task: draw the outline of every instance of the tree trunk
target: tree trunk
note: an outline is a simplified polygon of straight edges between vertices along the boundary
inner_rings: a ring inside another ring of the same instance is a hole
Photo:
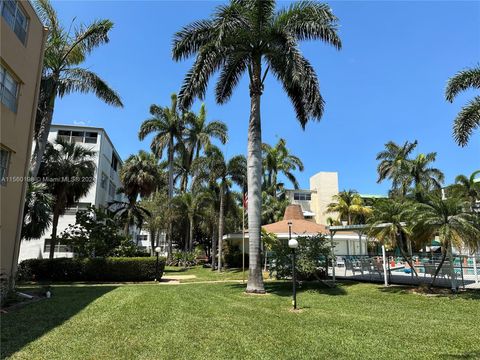
[[[39,171],[48,140],[48,137],[53,117],[57,86],[53,85],[48,86],[43,80],[42,85],[48,87],[42,90],[49,93],[45,95],[45,104],[43,109],[37,109],[36,118],[41,117],[40,124],[37,132],[36,130],[34,153],[31,160],[31,176],[34,177],[38,176]],[[58,77],[54,77],[52,76],[54,85],[58,80]],[[40,102],[37,107],[43,107]]]
[[[440,263],[436,270],[436,271],[432,280],[432,282],[429,287],[431,289],[433,287],[437,277],[444,262],[447,254],[447,251],[445,250]]]
[[[451,288],[452,292],[456,292],[457,290],[456,281],[456,277],[454,269],[454,264],[452,248],[452,244],[451,241],[448,247],[448,252],[450,267],[450,274]]]
[[[212,244],[211,251],[212,267],[212,271],[214,271],[216,267],[216,255],[217,251],[216,250],[217,244],[216,229],[214,225],[213,230]]]
[[[124,233],[127,238],[129,235],[129,229],[131,218],[131,210],[128,210],[127,215],[126,222],[124,226]]]
[[[222,182],[220,186],[220,200],[219,215],[218,236],[218,271],[221,272],[222,268],[222,255],[224,224],[224,200],[225,194],[224,196],[225,188],[224,190],[225,185],[223,180],[222,178]]]
[[[247,171],[248,201],[248,220],[249,242],[249,273],[246,291],[248,293],[265,293],[262,273],[260,244],[261,240],[261,215],[262,197],[261,193],[262,171],[261,130],[260,109],[262,89],[261,78],[261,59],[259,58],[254,60],[250,83],[250,90],[251,106],[248,133],[248,156],[247,161],[248,167]]]
[[[151,256],[154,256],[155,254],[155,230],[150,230],[150,235],[151,251]]]
[[[407,262],[410,267],[412,272],[414,273],[416,278],[418,279],[418,275],[413,265],[412,259],[410,258],[408,254],[405,253],[405,248],[406,244],[404,240],[404,237],[403,232],[400,231],[399,237],[400,243],[398,247],[403,257]]]
[[[193,215],[189,217],[189,250],[192,251],[193,249],[193,237],[194,223],[194,219]]]
[[[54,258],[54,254],[56,242],[57,234],[57,230],[59,218],[59,211],[55,205],[54,212],[52,222],[52,231],[50,244],[49,259],[53,259]]]
[[[172,260],[172,235],[173,231],[172,226],[171,211],[173,195],[173,175],[174,149],[173,138],[171,138],[169,143],[168,154],[168,162],[169,166],[168,175],[168,195],[169,205],[168,203],[169,211],[169,221],[167,241],[168,245],[168,252],[167,256],[168,260]]]

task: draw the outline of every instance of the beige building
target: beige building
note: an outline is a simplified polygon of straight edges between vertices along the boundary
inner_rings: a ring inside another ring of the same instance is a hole
[[[26,183],[23,178],[27,176],[30,158],[35,119],[42,68],[44,46],[47,32],[29,1],[11,1],[0,0],[0,30],[1,36],[0,59],[0,78],[1,82],[0,93],[1,106],[0,129],[0,200],[1,204],[0,213],[0,234],[1,252],[0,273],[3,288],[6,283],[12,285],[12,276],[16,271],[20,242],[20,235],[26,187]]]
[[[287,190],[286,195],[290,203],[300,205],[303,211],[304,218],[308,220],[314,220],[317,224],[326,225],[328,217],[336,218],[337,214],[327,214],[326,212],[328,204],[332,202],[332,196],[339,194],[338,181],[338,172],[320,172],[310,177],[310,189],[308,190],[301,189],[293,190]]]

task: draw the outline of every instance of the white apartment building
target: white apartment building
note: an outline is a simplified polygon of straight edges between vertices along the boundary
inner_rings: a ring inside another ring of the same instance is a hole
[[[117,194],[117,190],[121,185],[119,174],[120,167],[122,163],[120,158],[112,142],[103,128],[69,125],[52,125],[50,131],[48,138],[49,142],[53,142],[58,138],[62,138],[70,142],[75,142],[95,151],[96,172],[94,178],[94,183],[87,195],[82,198],[72,207],[66,210],[66,213],[60,217],[58,227],[58,234],[60,234],[67,228],[69,224],[75,224],[76,212],[91,205],[98,207],[106,207],[111,200],[121,200],[123,195]],[[19,261],[31,258],[45,258],[49,256],[50,244],[51,228],[47,230],[42,238],[33,240],[22,240],[20,248]],[[63,244],[57,244],[55,247],[55,257],[72,257],[73,253],[69,247]]]

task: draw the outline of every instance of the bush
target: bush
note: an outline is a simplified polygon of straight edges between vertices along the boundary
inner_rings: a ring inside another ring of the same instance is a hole
[[[326,274],[326,261],[331,252],[330,245],[325,236],[320,234],[315,236],[298,237],[297,240],[299,244],[296,250],[297,261],[296,262],[297,278],[300,280],[307,280],[325,278]],[[272,250],[270,268],[270,276],[274,276],[278,279],[292,277],[292,253],[286,241],[277,240],[272,246]]]
[[[241,268],[242,266],[242,253],[239,246],[235,245],[232,245],[227,243],[226,251],[224,252],[224,256],[225,264],[230,268]],[[248,267],[248,263],[249,257],[247,253],[245,256],[245,267]]]
[[[31,259],[22,261],[19,265],[18,272],[18,278],[22,281],[98,281],[151,281],[155,279],[156,275],[156,257],[122,258],[112,258],[83,258]],[[162,277],[165,264],[165,259],[161,258],[159,262],[159,279]]]
[[[198,264],[197,260],[197,256],[195,252],[193,251],[189,252],[181,251],[176,251],[172,253],[172,258],[167,263],[168,266],[188,267],[192,267]]]

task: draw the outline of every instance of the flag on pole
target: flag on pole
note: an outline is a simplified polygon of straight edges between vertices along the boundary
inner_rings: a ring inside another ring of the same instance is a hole
[[[245,190],[243,194],[243,205],[244,209],[247,209],[248,207],[248,192]]]

